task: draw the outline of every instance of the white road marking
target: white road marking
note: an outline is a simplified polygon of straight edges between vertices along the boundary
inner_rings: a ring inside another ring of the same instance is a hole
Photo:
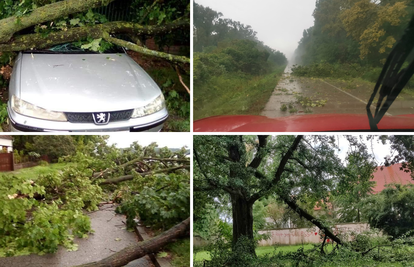
[[[344,93],[352,97],[365,104],[365,105],[368,103],[355,96],[345,91],[344,91],[341,89],[323,80],[320,80],[323,82],[327,84]],[[386,115],[392,116],[392,114],[391,114],[387,112],[386,111]],[[375,110],[375,107],[371,105],[371,108],[372,106]]]

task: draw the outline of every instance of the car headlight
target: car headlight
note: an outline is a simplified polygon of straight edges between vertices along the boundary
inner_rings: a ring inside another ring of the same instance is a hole
[[[146,116],[152,114],[161,110],[165,108],[165,100],[163,94],[160,94],[154,101],[147,105],[139,108],[135,108],[131,117],[134,118],[136,118]]]
[[[50,111],[36,106],[21,99],[14,95],[13,94],[11,101],[11,108],[17,113],[27,116],[35,118],[56,121],[67,121],[66,117],[63,112]]]

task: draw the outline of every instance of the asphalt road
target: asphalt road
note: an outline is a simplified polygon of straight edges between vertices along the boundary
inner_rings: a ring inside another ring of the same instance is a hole
[[[334,79],[319,79],[296,77],[290,75],[290,66],[288,66],[265,107],[261,115],[274,118],[293,115],[309,114],[329,114],[331,113],[366,114],[366,105],[371,94],[374,88],[374,84],[359,80],[351,80],[347,81]],[[413,114],[414,110],[414,95],[402,92],[388,111],[387,115]],[[297,102],[300,97],[310,104],[317,104],[314,106],[307,107]],[[290,106],[294,108],[289,108],[285,111],[281,111],[282,105]],[[323,106],[317,105],[322,102]]]

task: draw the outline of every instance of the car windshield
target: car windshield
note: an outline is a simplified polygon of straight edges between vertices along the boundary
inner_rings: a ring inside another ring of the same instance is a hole
[[[370,1],[367,5],[363,0],[347,1],[333,0],[315,1],[300,0],[301,10],[297,9],[294,3],[268,1],[266,5],[244,5],[237,9],[231,9],[232,4],[203,0],[196,0],[194,7],[194,120],[220,115],[259,115],[273,118],[307,116],[320,117],[327,115],[346,114],[350,119],[364,116],[367,122],[370,116],[371,130],[383,118],[389,116],[414,116],[414,81],[411,77],[414,71],[410,64],[414,59],[414,54],[410,53],[414,44],[413,33],[401,44],[401,38],[408,30],[410,21],[414,14],[414,9],[404,1]],[[373,15],[368,19],[364,16],[357,16],[358,12]],[[268,18],[265,23],[260,23],[263,17]],[[250,16],[242,16],[243,12],[249,12]],[[341,124],[341,118],[336,123]]]
[[[35,53],[57,53],[61,54],[65,53],[70,54],[89,54],[106,53],[108,54],[113,53],[122,53],[124,52],[123,48],[115,45],[110,46],[110,47],[103,52],[98,52],[87,49],[84,49],[80,46],[73,43],[64,43],[66,44],[62,44],[56,45],[50,48],[37,50],[31,50],[26,52]]]

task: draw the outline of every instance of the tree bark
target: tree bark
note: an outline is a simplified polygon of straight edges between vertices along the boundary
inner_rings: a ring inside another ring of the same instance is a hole
[[[182,165],[184,166],[173,167],[171,168],[163,169],[152,171],[140,173],[138,173],[142,176],[144,176],[159,173],[167,173],[180,169],[188,169],[191,167],[188,165]],[[114,184],[119,183],[125,181],[131,180],[133,179],[133,175],[126,175],[120,177],[108,179],[100,183],[99,184],[99,185]]]
[[[283,201],[293,210],[298,213],[301,217],[303,217],[312,223],[324,232],[326,236],[330,237],[331,239],[339,244],[342,244],[342,241],[334,234],[333,234],[331,230],[322,224],[323,223],[310,214],[305,210],[299,207],[296,203],[296,202],[285,197],[281,196],[280,196]]]
[[[190,59],[184,56],[178,56],[162,52],[151,50],[137,45],[133,43],[112,37],[107,33],[104,33],[103,36],[104,39],[109,42],[120,46],[125,47],[131,50],[147,55],[165,59],[172,62],[188,63],[189,64],[190,63]]]
[[[170,229],[155,237],[148,240],[128,247],[102,260],[95,262],[77,266],[78,267],[119,267],[123,266],[136,259],[138,259],[148,254],[153,253],[159,251],[162,247],[171,242],[175,239],[181,237],[185,235],[189,232],[190,228],[190,218],[187,218],[186,220],[178,224]]]
[[[239,195],[231,195],[232,210],[233,226],[233,238],[232,243],[233,249],[240,237],[244,236],[248,238],[248,239],[252,241],[251,246],[248,247],[248,253],[252,254],[252,255],[256,256],[255,250],[253,242],[254,238],[253,233],[253,203],[250,202],[243,197]]]
[[[107,5],[114,0],[66,0],[50,4],[34,9],[30,14],[19,17],[14,16],[10,17],[0,20],[0,43],[3,43],[9,41],[15,33],[26,28],[39,24],[50,21],[76,13],[86,11],[89,9]]]
[[[41,49],[64,43],[72,42],[90,37],[94,39],[103,38],[105,33],[113,34],[126,33],[133,33],[139,35],[150,35],[165,34],[177,29],[189,26],[189,21],[180,21],[162,26],[144,26],[134,23],[118,21],[119,22],[110,22],[91,26],[77,27],[69,29],[66,31],[55,32],[49,33],[46,37],[42,34],[29,34],[16,37],[13,41],[6,43],[0,44],[0,52],[13,51],[19,51],[33,49]]]

